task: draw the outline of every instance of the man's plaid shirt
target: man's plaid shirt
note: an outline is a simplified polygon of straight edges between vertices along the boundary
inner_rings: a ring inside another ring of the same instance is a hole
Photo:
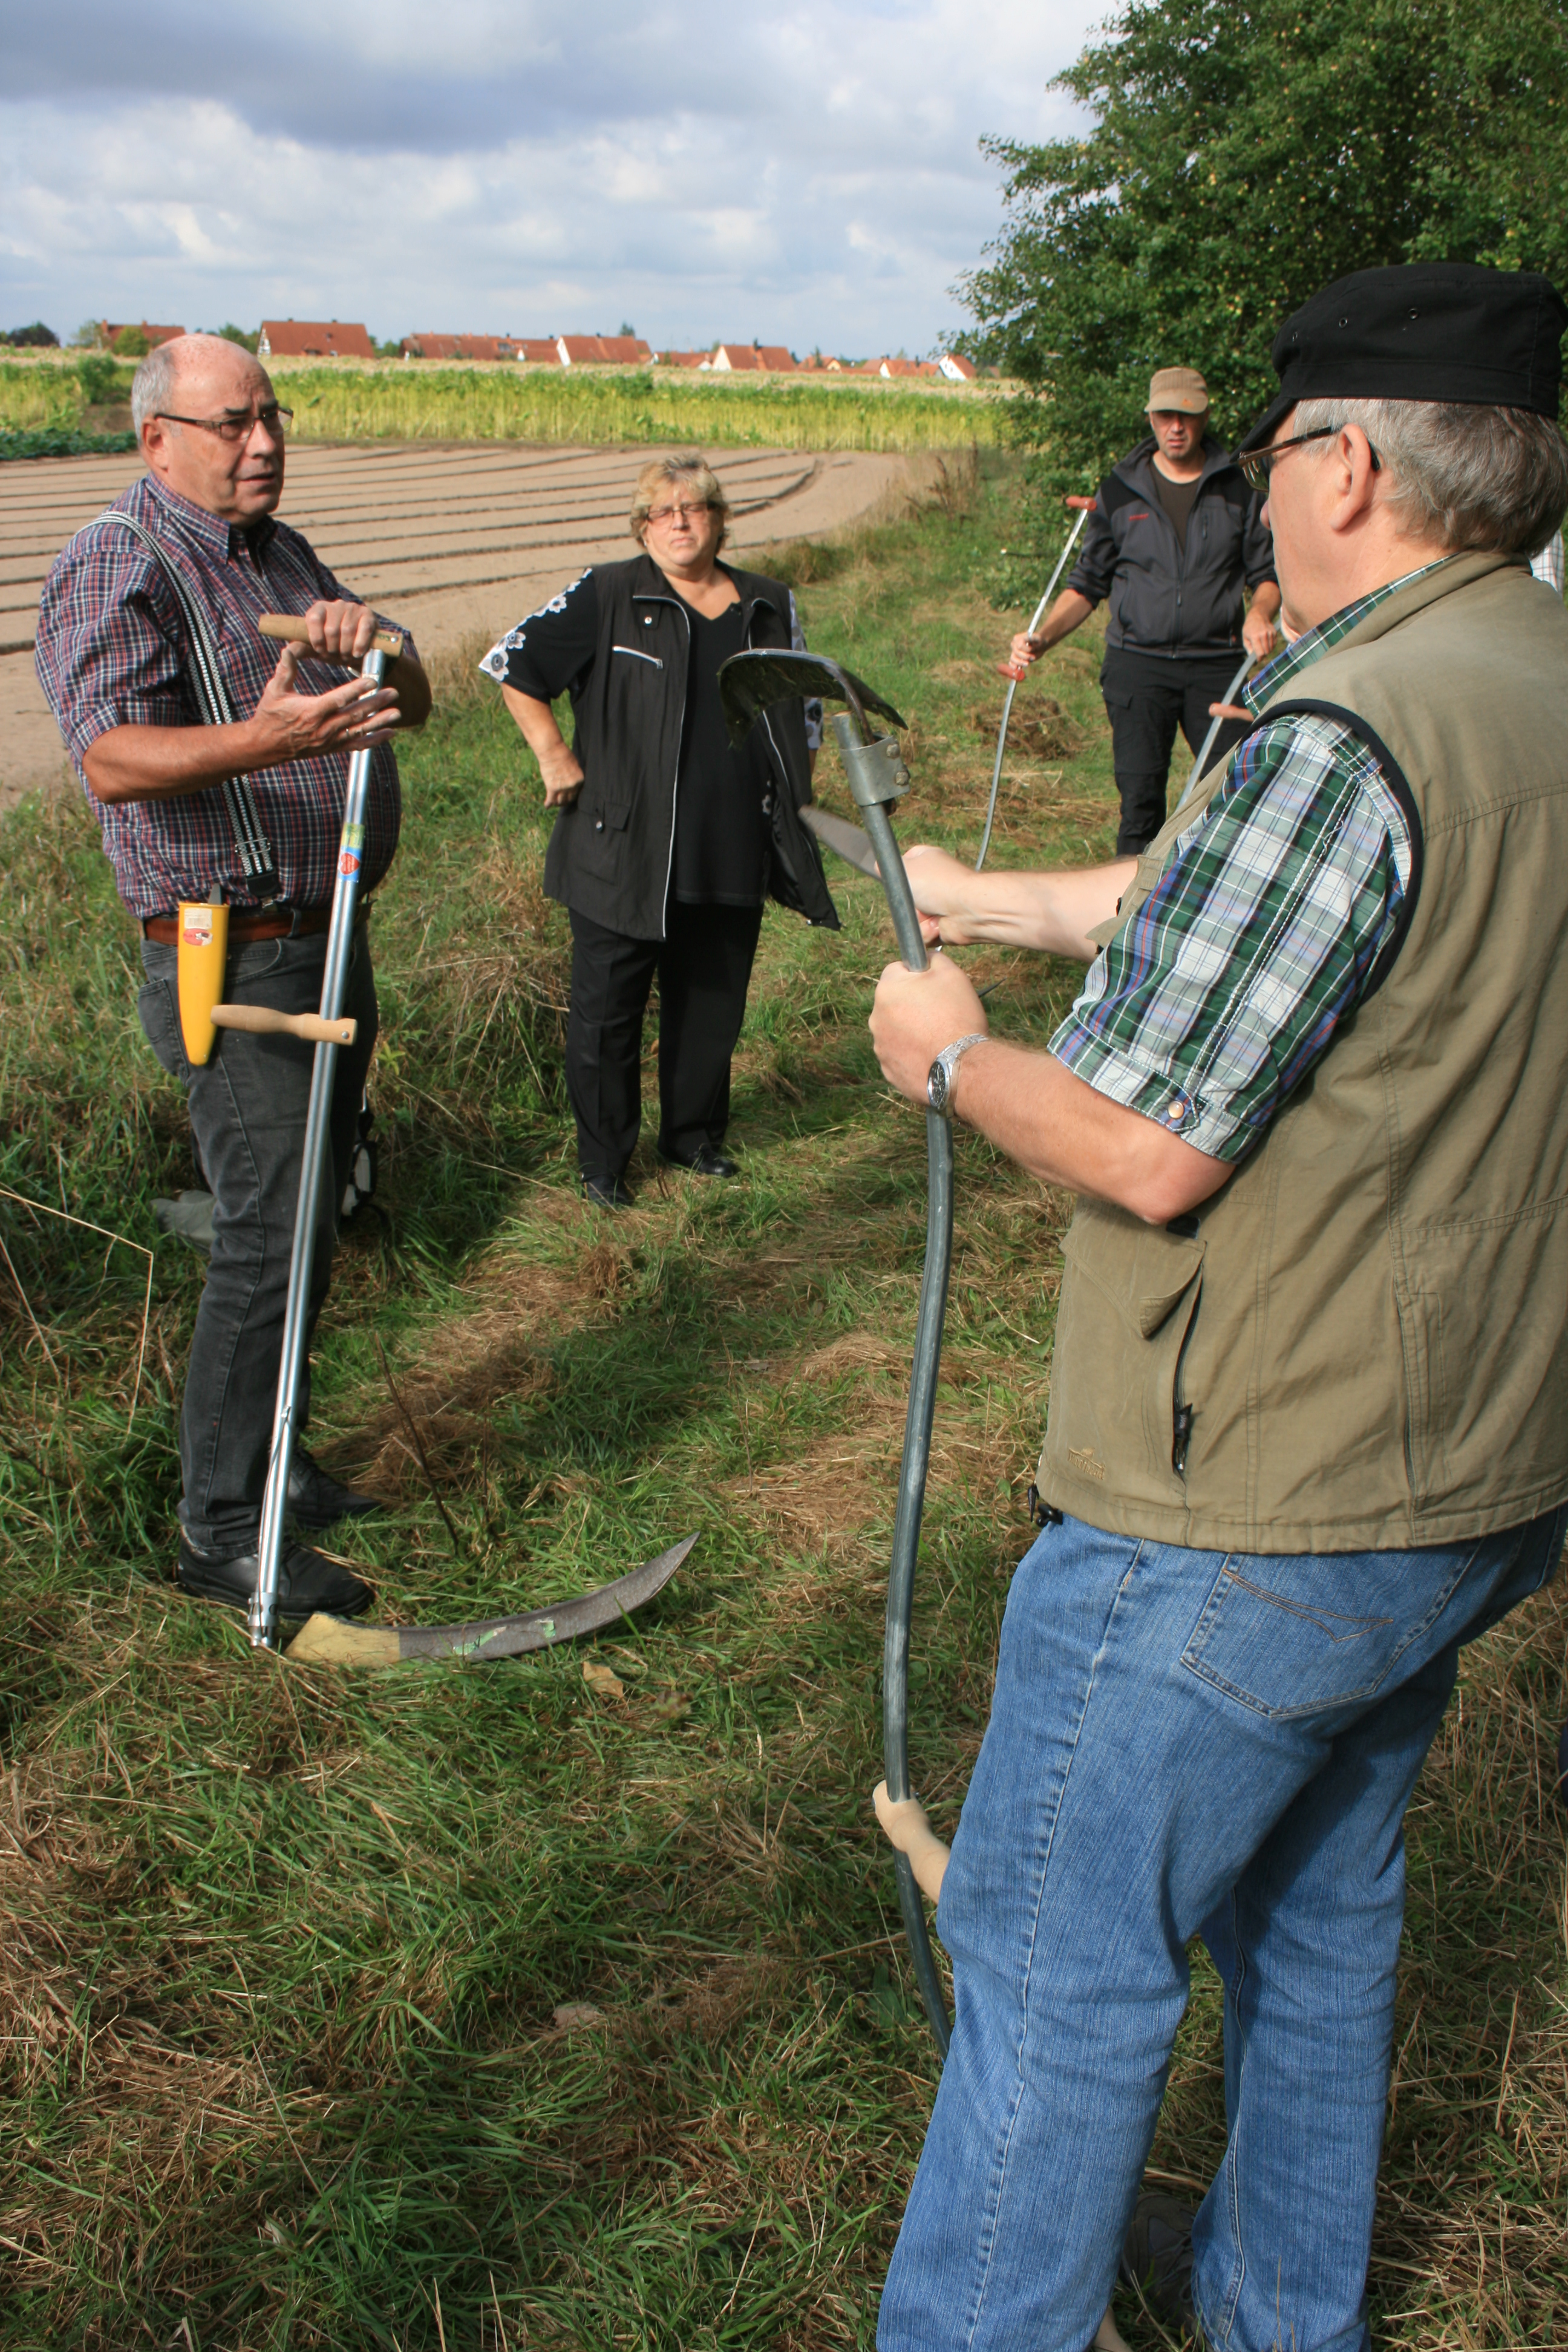
[[[1212,1157],[1237,1161],[1258,1141],[1272,1118],[1359,1003],[1409,884],[1413,851],[1408,824],[1369,747],[1349,727],[1315,715],[1268,720],[1238,745],[1224,783],[1175,844],[1165,873],[1134,918],[1090,966],[1084,989],[1048,1049],[1099,1092],[1152,1118]],[[1243,697],[1254,713],[1419,571],[1370,593],[1304,634],[1261,671]]]
[[[186,677],[185,629],[174,593],[157,564],[128,530],[100,517],[75,535],[51,569],[41,601],[36,650],[37,674],[85,788],[84,755],[97,739],[121,725],[170,727],[201,724],[199,709]],[[249,718],[275,668],[279,648],[258,634],[257,619],[268,611],[301,614],[315,601],[353,600],[294,530],[269,518],[243,532],[192,504],[151,475],[135,483],[107,512],[127,511],[157,537],[210,619],[228,693],[238,718]],[[235,908],[254,907],[219,790],[214,786],[167,801],[103,804],[87,789],[124,903],[137,917],[173,911],[179,900],[204,900],[216,882]],[[281,898],[298,908],[325,906],[332,891],[349,755],[336,752],[254,772],[251,786],[273,851]],[[400,826],[400,790],[395,751],[384,744],[373,753],[362,888],[374,889],[392,863]],[[301,689],[319,693],[344,681],[341,666],[306,664]]]

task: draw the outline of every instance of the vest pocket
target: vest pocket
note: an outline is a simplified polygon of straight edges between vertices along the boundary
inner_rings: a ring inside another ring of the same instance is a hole
[[[1096,1493],[1122,1502],[1185,1508],[1185,1479],[1175,1460],[1202,1444],[1201,1401],[1183,1398],[1179,1386],[1182,1360],[1200,1308],[1205,1244],[1199,1237],[1146,1226],[1126,1213],[1101,1203],[1083,1203],[1063,1246],[1067,1263],[1058,1317],[1049,1421],[1040,1472],[1042,1489],[1048,1471],[1051,1498],[1067,1506],[1069,1493],[1092,1525]]]
[[[1399,1302],[1399,1311],[1405,1360],[1406,1410],[1405,1448],[1413,1506],[1418,1511],[1445,1491],[1448,1484],[1445,1441],[1447,1410],[1444,1357],[1442,1299],[1433,1295],[1414,1292]]]

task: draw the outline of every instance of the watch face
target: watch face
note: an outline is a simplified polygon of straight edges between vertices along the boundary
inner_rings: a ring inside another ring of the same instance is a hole
[[[940,1058],[932,1063],[928,1076],[928,1098],[932,1108],[940,1111],[945,1109],[949,1088],[948,1073],[944,1064]]]

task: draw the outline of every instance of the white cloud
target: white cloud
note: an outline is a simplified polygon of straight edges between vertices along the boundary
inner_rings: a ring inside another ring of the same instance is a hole
[[[625,317],[658,344],[742,336],[848,350],[928,349],[963,317],[947,290],[995,232],[1001,217],[994,169],[976,150],[985,132],[1034,139],[1068,127],[1072,110],[1045,85],[1082,47],[1100,12],[1075,0],[1025,11],[998,0],[788,0],[770,16],[709,1],[608,0],[574,17],[540,0],[449,0],[437,16],[421,0],[384,0],[374,20],[331,17],[302,0],[278,0],[265,19],[224,19],[195,0],[163,0],[151,26],[96,0],[69,0],[8,36],[7,94],[0,102],[0,323],[42,316],[64,333],[83,314],[253,324],[263,315],[363,317],[379,336],[434,329],[531,333],[614,330]]]

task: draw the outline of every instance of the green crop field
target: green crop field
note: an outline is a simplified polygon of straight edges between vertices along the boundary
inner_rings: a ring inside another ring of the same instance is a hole
[[[921,391],[864,383],[764,381],[610,371],[447,369],[395,362],[377,369],[282,368],[275,375],[281,395],[295,410],[293,431],[303,437],[339,440],[435,438],[596,444],[686,443],[891,451],[992,445],[1003,438],[1006,406],[984,392]]]
[[[901,1949],[889,1858],[875,1830],[882,1595],[925,1218],[923,1124],[879,1083],[864,1026],[873,977],[893,950],[876,886],[837,868],[839,936],[770,910],[735,1081],[742,1181],[710,1187],[638,1159],[637,1208],[609,1218],[578,1201],[560,1069],[567,929],[542,893],[539,778],[487,683],[448,664],[437,719],[405,751],[405,844],[374,917],[384,1034],[372,1087],[384,1141],[381,1195],[346,1234],[320,1339],[314,1443],[388,1506],[352,1538],[391,1621],[541,1604],[595,1584],[696,1529],[689,1563],[635,1627],[521,1661],[353,1673],[250,1654],[238,1623],[172,1589],[174,1415],[202,1262],[155,1234],[151,1200],[195,1181],[183,1106],[139,1036],[137,950],[79,796],[34,801],[0,821],[0,2337],[5,2352],[375,2352],[870,2347],[878,2294],[937,2075]],[[1568,2342],[1562,2202],[1568,2131],[1562,1822],[1549,1793],[1568,1629],[1553,1590],[1466,1654],[1460,1693],[1415,1801],[1396,2074],[1372,2281],[1374,2341],[1427,2351]],[[950,1833],[982,1729],[1008,1576],[1030,1538],[1022,1499],[1041,1428],[1066,1202],[960,1134],[955,1266],[913,1640],[913,1771],[941,1829]],[[992,664],[1016,621],[978,591],[1016,520],[1014,476],[988,458],[972,492],[837,545],[780,551],[815,644],[847,661],[904,710],[914,784],[900,825],[973,854],[1000,696]],[[1021,689],[995,858],[1101,858],[1114,820],[1091,629]],[[1224,2138],[1217,1984],[1200,1962],[1153,2161],[1166,2179],[1205,2180]],[[1064,963],[971,950],[999,1029],[1044,1039],[1076,986]],[[1138,2352],[1170,2340],[1126,2297],[1116,2315]],[[825,754],[820,797],[845,811],[843,782]]]
[[[676,443],[900,452],[996,446],[1006,437],[1007,404],[986,389],[909,389],[900,383],[675,376],[649,372],[437,367],[393,362],[372,366],[279,364],[272,372],[281,398],[294,409],[293,434],[300,438],[337,441],[432,439],[628,445]],[[88,402],[111,396],[73,365],[0,362],[0,430],[74,429]],[[132,371],[99,361],[117,377],[112,397],[128,398]]]

